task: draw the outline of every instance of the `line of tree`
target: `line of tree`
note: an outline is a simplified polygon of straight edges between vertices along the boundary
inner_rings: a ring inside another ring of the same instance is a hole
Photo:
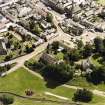
[[[93,97],[93,93],[90,91],[86,89],[77,89],[77,90],[74,94],[73,100],[76,101],[84,102],[88,102],[92,101]]]

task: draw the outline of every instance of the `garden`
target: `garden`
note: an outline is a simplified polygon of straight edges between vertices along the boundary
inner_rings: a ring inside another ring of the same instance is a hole
[[[4,38],[5,41],[6,39],[5,44],[6,50],[6,54],[1,55],[0,58],[0,62],[8,61],[12,59],[16,58],[20,56],[22,56],[28,53],[31,53],[34,49],[35,48],[34,43],[37,41],[35,39],[30,36],[27,35],[27,40],[26,38],[22,38],[22,40],[19,40],[21,36],[17,36],[17,34],[15,37],[15,33],[11,31],[9,31],[5,33],[2,33],[0,36]]]

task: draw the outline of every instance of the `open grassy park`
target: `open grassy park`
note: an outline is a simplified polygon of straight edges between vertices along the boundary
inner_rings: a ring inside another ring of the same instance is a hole
[[[31,97],[38,98],[44,98],[54,100],[61,100],[54,97],[50,97],[45,95],[44,92],[50,92],[57,95],[69,98],[70,100],[70,102],[72,102],[72,98],[74,93],[76,90],[71,89],[61,86],[57,87],[53,89],[49,88],[46,86],[46,82],[43,80],[39,78],[34,75],[31,74],[23,68],[21,68],[16,71],[4,77],[0,78],[0,91],[7,91],[15,93],[20,95],[24,95],[25,97],[25,92],[27,89],[31,89],[34,93],[35,94]],[[42,103],[44,102],[39,103],[31,100],[23,99],[15,97],[15,101],[13,105],[34,105],[32,104],[37,105],[60,105],[62,104],[54,103]],[[87,104],[86,105],[104,105],[105,99],[105,98],[96,96],[94,96],[93,101],[91,103]],[[83,105],[84,105],[86,104],[84,102]]]

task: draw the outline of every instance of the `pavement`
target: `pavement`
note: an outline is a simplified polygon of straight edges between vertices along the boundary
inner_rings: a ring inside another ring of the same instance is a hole
[[[46,95],[52,96],[63,100],[67,100],[66,101],[70,99],[62,96],[60,96],[49,92],[45,92],[45,96]]]

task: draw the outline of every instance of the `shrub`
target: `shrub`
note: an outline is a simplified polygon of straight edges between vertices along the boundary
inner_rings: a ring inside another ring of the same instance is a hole
[[[34,48],[33,47],[29,47],[28,44],[25,49],[25,50],[26,53],[30,53],[34,51]]]
[[[4,105],[12,104],[14,101],[13,97],[9,95],[3,94],[4,95],[0,95],[0,100],[3,104]]]
[[[13,56],[14,55],[10,54],[6,56],[4,60],[7,61],[9,61]]]
[[[89,75],[88,73],[86,77],[88,81],[94,83],[95,85],[99,84],[103,82],[105,82],[105,67],[102,67],[98,68],[94,68],[95,70],[91,73]]]
[[[90,102],[91,101],[93,97],[93,93],[90,91],[86,89],[79,89],[75,92],[77,93],[74,93],[74,95],[73,100],[76,101],[86,102]]]
[[[47,17],[46,18],[47,22],[52,22],[53,18],[52,14],[51,13],[47,13]]]

